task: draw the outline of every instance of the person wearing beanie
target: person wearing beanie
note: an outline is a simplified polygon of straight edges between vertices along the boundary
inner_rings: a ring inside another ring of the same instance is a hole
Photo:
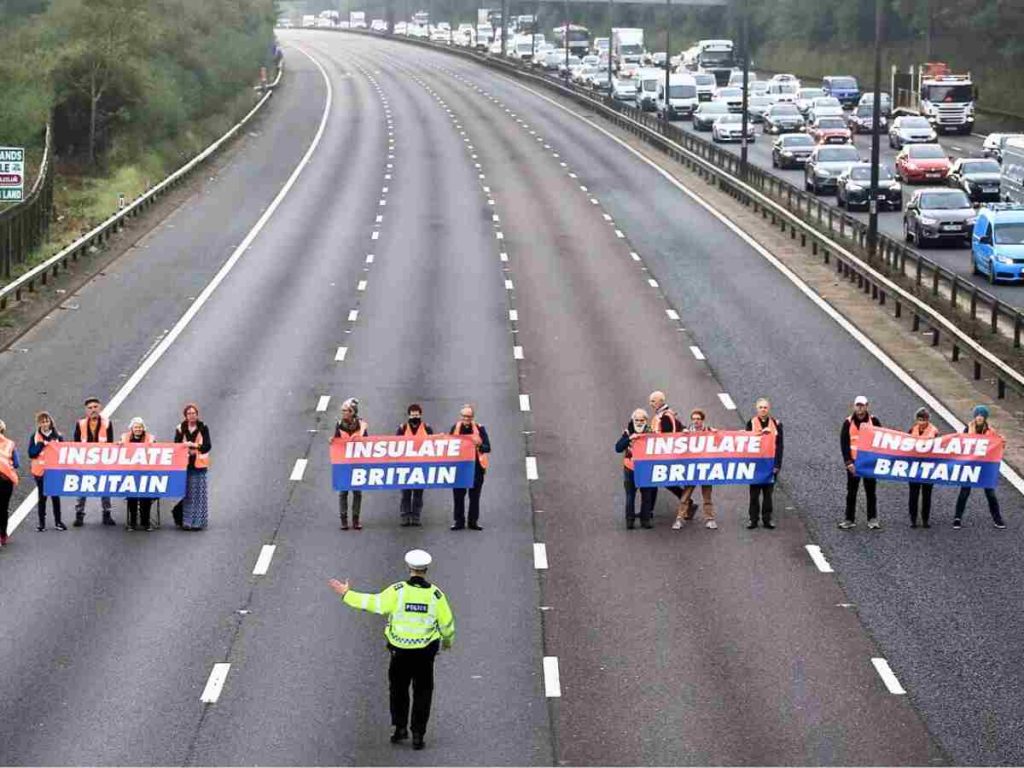
[[[999,436],[988,422],[990,413],[988,407],[983,405],[977,405],[973,410],[971,420],[963,431],[967,434],[978,435],[988,434],[995,436]],[[998,529],[1005,529],[1005,524],[1001,515],[1000,507],[994,488],[985,488],[984,491],[994,526]],[[966,508],[967,501],[972,490],[970,486],[961,486],[956,502],[953,528],[959,530],[962,526],[962,521]]]
[[[930,528],[929,522],[933,484],[910,482],[909,487],[909,506],[910,528],[918,528],[918,522],[919,506],[921,523],[923,528]],[[927,408],[922,407],[917,410],[914,423],[908,428],[908,433],[913,437],[920,439],[930,439],[938,436],[938,430],[930,420],[930,414]]]

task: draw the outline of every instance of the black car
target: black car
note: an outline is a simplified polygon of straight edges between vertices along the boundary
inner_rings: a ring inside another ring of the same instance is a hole
[[[752,94],[748,96],[748,118],[750,122],[757,123],[763,122],[765,112],[774,104],[769,97]]]
[[[1001,177],[1000,165],[996,160],[984,158],[962,158],[955,161],[947,178],[947,183],[951,186],[962,189],[968,196],[972,202],[999,202],[1001,193],[1000,181]]]
[[[731,114],[727,104],[721,101],[709,101],[707,102],[700,102],[697,108],[693,113],[693,125],[695,130],[702,131],[710,131],[715,121],[724,115]]]
[[[763,133],[777,134],[803,131],[805,127],[805,120],[795,105],[791,103],[778,103],[773,105],[764,113],[763,122]]]
[[[871,134],[873,130],[873,117],[874,113],[872,104],[856,106],[847,117],[847,124],[853,134]],[[888,119],[883,113],[879,118],[879,133],[888,132]]]
[[[804,167],[805,188],[817,194],[835,191],[837,181],[840,175],[850,167],[860,163],[861,159],[856,147],[852,144],[830,145],[817,145]]]
[[[791,133],[782,135],[775,139],[772,146],[772,166],[785,169],[804,165],[807,161],[817,146],[812,137],[804,133]]]
[[[841,208],[845,206],[851,210],[858,207],[868,208],[870,199],[871,169],[870,163],[862,163],[850,167],[841,173],[837,180],[837,205]],[[883,166],[879,168],[878,192],[877,201],[879,210],[887,209],[896,211],[902,209],[902,186],[889,169]]]

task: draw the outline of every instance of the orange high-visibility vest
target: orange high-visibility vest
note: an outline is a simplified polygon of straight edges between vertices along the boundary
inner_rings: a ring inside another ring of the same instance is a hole
[[[762,435],[766,433],[774,435],[778,434],[776,421],[773,417],[769,416],[767,426],[762,426],[759,417],[755,414],[751,419],[751,427],[752,431]]]
[[[849,424],[850,445],[851,459],[855,460],[857,455],[857,447],[859,440],[859,426],[850,415],[846,420]],[[870,414],[865,422],[870,425],[871,421]]]
[[[16,470],[13,465],[15,446],[15,442],[4,436],[0,436],[0,474],[7,478],[15,486],[19,483],[19,478]]]
[[[45,470],[45,463],[41,454],[36,458],[32,459],[30,463],[31,474],[35,477],[42,477]],[[41,438],[42,437],[38,429],[33,435],[34,442],[38,444],[47,442]]]
[[[426,424],[422,420],[419,426],[414,432],[408,423],[408,422],[403,423],[401,428],[403,436],[412,436],[416,437],[421,436],[427,436]]]
[[[121,434],[120,441],[123,444],[128,444],[131,442],[132,432],[130,431]],[[139,442],[152,443],[156,443],[156,437],[148,431],[144,433],[144,440]]]
[[[929,423],[921,430],[916,423],[910,427],[909,434],[912,436],[920,438],[929,439],[936,437],[938,434],[938,429],[933,424]]]
[[[110,425],[109,421],[101,416],[99,419],[99,427],[97,433],[97,442],[103,442],[108,441],[110,434]],[[88,418],[83,418],[78,421],[80,434],[82,442],[93,442],[88,439]]]
[[[197,436],[195,442],[197,446],[194,459],[193,465],[195,469],[208,469],[210,465],[210,458],[209,453],[202,454],[199,449],[204,443],[202,431],[197,428]],[[179,426],[179,430],[183,440],[187,437],[186,431]]]
[[[365,437],[368,429],[368,424],[366,421],[360,420],[360,425],[359,429],[356,433],[350,434],[339,428],[339,438],[346,441],[356,437]]]
[[[488,455],[480,452],[479,446],[476,446],[476,459],[484,470],[488,469],[489,461]],[[472,434],[478,438],[480,437],[479,429],[475,421],[471,423]],[[454,428],[451,434],[458,436],[461,436],[461,423],[457,423]]]
[[[979,432],[976,427],[976,426],[973,420],[968,424],[967,434],[987,434],[998,435],[998,433],[990,426],[986,423],[987,428],[985,432]]]

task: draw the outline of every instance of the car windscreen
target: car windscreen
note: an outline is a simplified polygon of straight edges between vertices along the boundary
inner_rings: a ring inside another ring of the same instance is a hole
[[[709,85],[714,86],[717,82],[714,76],[709,74],[696,74],[694,77],[695,81],[698,86],[707,86]]]
[[[624,89],[631,88],[635,88],[635,81],[630,79],[616,79],[615,84],[617,88]]]
[[[904,119],[901,123],[901,128],[912,129],[929,129],[930,125],[927,119],[918,117]]]
[[[646,91],[652,92],[656,91],[659,83],[659,78],[650,78],[642,81],[643,90]]]
[[[722,88],[717,92],[717,96],[721,98],[723,97],[728,98],[740,96],[742,95],[742,89],[738,88]]]
[[[844,121],[840,118],[822,118],[817,121],[817,127],[820,129],[830,130],[837,129],[842,129],[846,127]]]
[[[1024,222],[1009,222],[1005,223],[996,224],[994,230],[994,240],[996,244],[1005,245],[1024,245]]]
[[[959,84],[937,84],[922,86],[923,96],[928,100],[932,102],[959,103],[970,102],[973,98],[973,88],[971,85]]]
[[[789,104],[783,104],[781,105],[777,105],[772,108],[771,112],[773,116],[798,116],[800,113],[796,106]]]
[[[816,146],[816,143],[812,137],[806,134],[789,134],[783,138],[783,146],[786,147]]]
[[[719,102],[704,102],[698,107],[698,111],[704,114],[728,114],[728,106]]]
[[[946,210],[965,209],[971,207],[968,198],[963,192],[957,191],[950,191],[946,192],[931,192],[922,194],[920,201],[921,208],[931,210]]]
[[[841,105],[839,101],[834,97],[824,96],[826,97],[818,97],[813,100],[814,107],[831,106],[840,107]]]
[[[858,166],[851,169],[850,175],[851,179],[858,181],[870,181],[871,175],[871,166]],[[879,170],[879,180],[889,180],[894,177],[888,168],[882,167]]]
[[[908,147],[909,158],[916,159],[944,159],[946,156],[941,146],[924,144]]]
[[[872,117],[873,113],[873,107],[866,105],[857,107],[855,113],[857,117],[868,118]]]
[[[748,106],[766,106],[771,105],[772,102],[770,98],[763,96],[752,96],[748,98]]]
[[[822,162],[856,162],[860,160],[857,148],[849,146],[823,148],[818,151],[818,160]]]
[[[978,173],[984,173],[999,174],[1001,170],[1000,164],[993,160],[979,160],[962,163],[961,168],[963,172],[971,174]]]
[[[802,88],[798,93],[798,98],[809,100],[825,96],[824,92],[819,88]]]
[[[696,86],[687,84],[681,85],[670,85],[669,90],[669,97],[677,99],[691,99],[696,98],[697,95]]]
[[[832,79],[831,83],[832,87],[844,89],[857,89],[857,84],[855,78],[845,77],[837,77]]]
[[[742,116],[734,114],[728,114],[718,118],[717,123],[724,124],[738,124],[742,123]]]

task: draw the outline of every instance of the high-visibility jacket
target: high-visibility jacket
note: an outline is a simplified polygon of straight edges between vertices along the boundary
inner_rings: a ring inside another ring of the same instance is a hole
[[[440,589],[433,585],[423,586],[407,581],[393,584],[379,594],[361,593],[349,590],[342,599],[347,606],[388,617],[384,633],[387,642],[393,647],[403,649],[422,649],[439,639],[449,648],[455,636],[455,621],[448,599]]]
[[[972,419],[965,430],[965,433],[970,434],[987,434],[998,435],[998,433],[986,423],[984,431],[979,431],[976,426],[975,422]]]
[[[209,452],[204,453],[201,451],[204,441],[202,430],[198,430],[195,441],[196,447],[193,465],[195,469],[208,469],[210,465],[210,456]]]
[[[33,477],[43,477],[45,470],[45,462],[40,452],[36,457],[31,459],[30,464],[30,470]],[[48,442],[59,442],[61,438],[58,432],[54,429],[51,433],[52,437],[49,441],[44,438],[38,428],[32,435],[33,442],[37,445],[41,445],[45,446]]]
[[[480,465],[482,469],[487,470],[489,463],[489,459],[488,454],[480,453],[480,446],[476,445],[476,460]],[[475,437],[480,438],[480,432],[477,424],[474,420],[471,425],[472,433]],[[461,423],[457,423],[452,430],[451,435],[461,436]]]
[[[109,442],[111,426],[110,421],[100,415],[96,442]],[[94,442],[89,439],[88,422],[88,418],[81,418],[78,423],[81,442]]]
[[[156,436],[149,432],[144,432],[143,440],[137,441],[132,440],[133,433],[130,431],[121,434],[120,441],[123,444],[128,444],[132,442],[156,443]]]
[[[913,437],[928,439],[936,437],[938,434],[938,429],[933,424],[929,423],[922,428],[916,423],[907,431]]]
[[[759,434],[768,434],[777,435],[778,433],[776,420],[773,417],[769,416],[767,426],[762,425],[759,416],[755,414],[751,419],[752,432],[753,431]]]
[[[684,431],[675,411],[671,408],[667,408],[663,411],[655,414],[654,422],[652,426],[655,433],[663,433],[662,427],[662,420],[664,416],[670,416],[673,426],[668,432],[674,433]]]
[[[340,422],[336,429],[336,436],[340,439],[346,441],[356,437],[362,437],[366,436],[368,429],[368,422],[361,420],[359,422],[359,428],[356,432],[351,434],[340,428]]]
[[[0,474],[8,479],[15,486],[19,483],[19,478],[14,465],[15,442],[4,436],[0,435]]]
[[[415,437],[428,436],[429,434],[426,423],[422,422],[414,431],[408,422],[404,422],[399,429],[401,436],[411,436]]]
[[[859,432],[859,426],[852,416],[848,416],[846,420],[849,425],[850,449],[851,458],[855,461],[858,452]],[[870,423],[870,418],[864,423]]]

